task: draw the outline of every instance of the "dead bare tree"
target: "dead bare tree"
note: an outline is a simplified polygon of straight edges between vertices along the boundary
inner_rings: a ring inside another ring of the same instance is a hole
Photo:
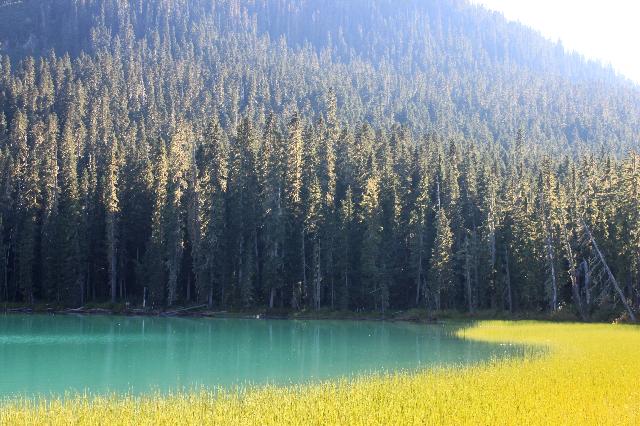
[[[601,299],[608,291],[612,287],[629,315],[629,319],[633,322],[637,322],[637,319],[622,289],[619,285],[607,263],[606,260],[585,220],[581,218],[581,224],[583,233],[582,240],[583,245],[589,245],[592,249],[592,256],[588,263],[589,271],[588,275],[595,276],[597,284],[601,284]],[[590,289],[587,285],[586,292],[586,300],[588,305],[590,301],[589,295]]]

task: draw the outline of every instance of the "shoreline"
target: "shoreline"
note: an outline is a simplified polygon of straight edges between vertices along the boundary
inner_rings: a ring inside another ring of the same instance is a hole
[[[257,309],[248,311],[228,310],[193,309],[188,307],[181,308],[171,311],[136,308],[118,309],[100,307],[64,308],[47,308],[26,306],[6,308],[0,306],[0,315],[15,315],[19,314],[28,315],[48,314],[53,315],[81,315],[128,316],[160,317],[205,318],[220,319],[227,318],[266,320],[334,320],[375,321],[400,321],[424,323],[439,323],[439,318],[426,315],[422,312],[406,316],[408,311],[395,311],[390,314],[384,314],[377,312],[327,311],[270,311],[266,309]]]
[[[293,311],[280,309],[270,310],[265,308],[249,310],[212,310],[203,305],[189,306],[179,306],[172,310],[145,309],[140,307],[120,305],[90,305],[77,308],[56,307],[48,305],[8,305],[0,305],[0,314],[6,315],[17,314],[86,315],[167,317],[210,318],[228,318],[270,320],[334,320],[407,322],[433,324],[448,320],[478,321],[483,320],[531,320],[557,322],[581,322],[577,315],[571,312],[561,312],[554,315],[538,312],[521,312],[513,314],[499,311],[479,311],[472,314],[458,311],[445,311],[435,312],[424,309],[395,310],[386,312],[352,311],[344,311],[324,309],[317,311]],[[617,321],[615,318],[592,318],[592,323]]]

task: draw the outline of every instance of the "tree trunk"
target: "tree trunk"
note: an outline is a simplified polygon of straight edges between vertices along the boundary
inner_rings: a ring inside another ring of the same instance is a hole
[[[582,268],[584,277],[583,278],[584,282],[585,300],[586,308],[590,310],[591,302],[591,274],[589,266],[587,261],[583,260],[581,267]]]
[[[3,262],[4,263],[3,274],[3,283],[4,299],[7,303],[9,301],[8,282],[8,277],[9,255],[9,251],[8,249],[3,253],[4,257]]]
[[[321,303],[321,286],[322,282],[321,267],[321,250],[319,240],[314,243],[314,301],[314,309],[319,310]]]
[[[477,231],[474,227],[473,235],[472,233],[473,239],[474,254],[475,258],[473,264],[473,277],[476,284],[476,290],[475,294],[478,299],[478,292],[479,294],[478,287],[480,282],[479,279],[479,264],[478,253],[477,246],[478,248],[477,235]],[[472,296],[473,299],[473,293]]]
[[[470,256],[468,248],[468,243],[467,246],[467,252],[465,256],[465,276],[467,295],[468,307],[469,313],[473,314],[474,310],[473,305],[472,295],[471,274]]]
[[[419,252],[418,259],[417,271],[416,282],[416,296],[415,303],[416,307],[419,306],[420,296],[422,284],[423,278],[422,280],[423,272],[423,249],[424,233],[420,232],[419,244],[418,251]]]
[[[558,296],[556,275],[555,266],[555,258],[550,234],[548,234],[546,239],[547,253],[547,257],[549,264],[549,268],[551,283],[551,298],[552,296],[551,304],[551,308],[552,312],[557,311],[557,304]]]
[[[306,259],[305,236],[304,226],[301,233],[301,245],[302,267],[302,286],[303,300],[308,293],[307,270]]]
[[[243,292],[242,286],[244,285],[243,279],[244,277],[243,271],[244,271],[243,263],[244,245],[244,238],[240,237],[240,244],[237,271],[237,285],[235,291],[236,296],[240,291],[240,296],[242,296]],[[232,298],[234,295],[232,291]]]
[[[636,317],[633,311],[629,305],[624,293],[618,284],[617,281],[605,261],[605,259],[587,225],[583,221],[583,225],[591,241],[592,245],[599,257],[602,263],[602,267],[605,268],[605,271],[611,283],[614,287],[624,306],[627,311],[632,322],[637,322]]]
[[[493,222],[490,221],[489,224],[490,228],[489,239],[490,263],[490,280],[491,305],[492,309],[496,309],[498,307],[497,274],[497,255],[496,238],[494,226]]]
[[[334,310],[335,308],[335,297],[334,278],[332,273],[331,276],[330,282],[331,292],[331,309]]]
[[[275,287],[271,287],[270,291],[269,304],[269,308],[272,309],[274,308],[274,302],[276,290]]]
[[[584,322],[588,320],[586,312],[580,293],[580,289],[575,265],[574,260],[571,249],[569,247],[569,260],[570,258],[569,272],[570,280],[572,288],[572,292],[573,298],[581,318]]]
[[[569,273],[572,290],[573,299],[581,319],[584,321],[588,321],[588,315],[584,305],[580,291],[580,284],[578,280],[578,272],[576,268],[576,260],[569,240],[569,236],[566,229],[566,224],[562,223],[561,231],[562,244],[566,252],[566,256],[569,262]]]
[[[513,313],[513,304],[512,293],[511,282],[509,262],[509,254],[507,248],[505,248],[505,281],[507,289],[507,295],[508,309],[510,313]]]
[[[335,309],[335,291],[334,287],[335,273],[335,268],[333,262],[333,247],[335,242],[332,238],[328,252],[328,259],[327,268],[329,272],[330,280],[330,284],[331,310]]]
[[[110,218],[107,225],[108,229],[109,269],[109,274],[111,293],[111,302],[116,304],[117,298],[117,259],[115,235],[115,218]]]

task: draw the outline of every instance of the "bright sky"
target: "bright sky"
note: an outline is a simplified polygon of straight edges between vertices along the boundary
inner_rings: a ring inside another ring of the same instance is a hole
[[[472,0],[472,2],[481,4],[490,9],[502,12],[508,20],[518,21],[539,31],[546,37],[555,41],[560,39],[566,49],[574,50],[589,58],[597,59],[606,64],[611,64],[615,70],[640,84],[640,0]]]

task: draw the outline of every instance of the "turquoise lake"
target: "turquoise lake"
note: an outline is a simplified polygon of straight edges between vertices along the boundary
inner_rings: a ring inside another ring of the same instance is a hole
[[[125,393],[164,392],[203,386],[212,387],[298,383],[378,372],[419,369],[450,364],[469,364],[497,357],[520,356],[524,353],[523,347],[475,342],[457,338],[452,334],[461,324],[430,325],[394,322],[354,321],[319,321],[93,316],[41,315],[0,315],[0,396],[31,395],[61,395],[66,392]]]

